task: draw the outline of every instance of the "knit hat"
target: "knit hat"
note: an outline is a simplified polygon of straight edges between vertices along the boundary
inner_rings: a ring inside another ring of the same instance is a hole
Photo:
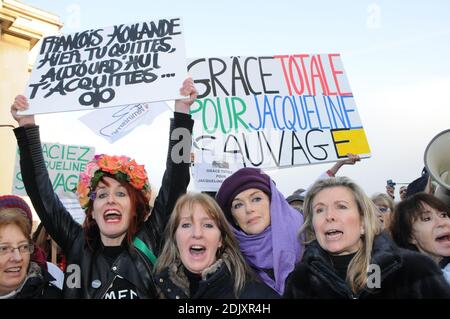
[[[225,179],[216,195],[216,200],[217,202],[224,212],[227,219],[232,225],[236,225],[231,214],[231,204],[235,197],[240,193],[248,189],[255,188],[262,191],[271,197],[270,182],[270,177],[257,168],[241,168],[232,175]]]
[[[0,209],[9,208],[16,208],[20,209],[29,220],[31,224],[33,219],[31,210],[29,206],[21,197],[13,195],[2,195],[4,196],[0,196]]]

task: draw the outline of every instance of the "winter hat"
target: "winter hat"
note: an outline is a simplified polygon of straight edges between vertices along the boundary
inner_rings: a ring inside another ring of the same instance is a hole
[[[291,195],[286,198],[286,201],[290,204],[295,201],[304,201],[305,197],[306,196],[299,194],[295,193]]]
[[[286,198],[286,200],[289,204],[290,203],[294,201],[304,201],[305,197],[305,189],[299,189],[295,191],[294,190],[293,194],[292,194]]]
[[[13,195],[2,195],[4,196],[0,196],[0,209],[7,208],[16,208],[20,209],[29,220],[31,224],[33,219],[31,210],[29,206],[21,197]]]
[[[257,168],[241,168],[232,175],[225,179],[216,195],[216,200],[217,202],[224,212],[226,217],[231,224],[235,225],[230,209],[233,199],[240,193],[248,189],[253,188],[259,189],[271,197],[270,182],[270,177]]]
[[[31,210],[29,206],[21,197],[13,195],[4,195],[0,197],[0,209],[11,208],[16,208],[20,209],[27,218],[32,226],[33,219]],[[44,251],[39,247],[35,245],[33,253],[31,257],[31,260],[37,263],[42,267],[46,267],[46,255]]]
[[[421,176],[409,184],[407,188],[406,194],[406,198],[410,197],[416,193],[423,192],[427,186],[429,175],[425,168],[424,168]]]

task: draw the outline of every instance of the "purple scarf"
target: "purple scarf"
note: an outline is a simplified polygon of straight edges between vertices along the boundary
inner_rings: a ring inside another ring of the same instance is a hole
[[[243,232],[232,227],[235,234],[239,242],[240,248],[247,262],[254,268],[261,279],[281,295],[284,291],[286,278],[293,270],[296,263],[301,259],[303,248],[300,244],[297,238],[298,231],[303,223],[303,216],[296,210],[290,206],[271,180],[270,182],[271,190],[271,202],[270,207],[271,225],[259,234],[253,235],[248,235]],[[275,280],[274,280],[262,269],[273,269]]]

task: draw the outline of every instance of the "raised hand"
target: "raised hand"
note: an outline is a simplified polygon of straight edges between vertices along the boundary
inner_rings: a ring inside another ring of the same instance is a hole
[[[198,93],[198,92],[195,87],[192,78],[188,77],[190,78],[185,79],[181,88],[180,89],[180,94],[184,96],[188,96],[188,98],[184,99],[177,99],[175,102],[175,111],[177,112],[184,113],[188,114],[189,112],[190,107],[193,103],[197,97]]]
[[[348,158],[342,160],[343,164],[344,165],[348,164],[352,165],[356,163],[358,161],[360,161],[360,159],[359,155],[350,153],[348,153],[347,156]]]
[[[360,159],[359,155],[350,153],[348,153],[347,156],[348,158],[343,159],[336,162],[327,172],[329,176],[335,176],[335,175],[343,165],[348,165],[346,164],[353,165],[358,161],[360,161]]]
[[[11,112],[12,116],[17,122],[19,126],[32,125],[36,124],[35,123],[34,115],[20,115],[16,113],[19,111],[24,111],[28,109],[29,105],[28,101],[26,97],[22,95],[17,95],[15,98],[14,102],[11,106]]]

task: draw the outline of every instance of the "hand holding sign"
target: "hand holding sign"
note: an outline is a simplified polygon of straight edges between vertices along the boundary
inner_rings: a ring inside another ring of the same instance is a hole
[[[184,96],[188,96],[188,98],[184,99],[177,99],[175,102],[175,111],[177,112],[184,113],[188,114],[191,106],[197,98],[198,92],[195,87],[192,78],[188,77],[190,78],[188,78],[184,80],[182,88],[180,88],[180,94]]]
[[[16,113],[19,111],[24,111],[28,109],[29,107],[28,99],[25,96],[21,95],[17,95],[11,107],[11,113],[13,118],[18,122],[19,126],[31,125],[35,125],[34,115],[20,115]]]

